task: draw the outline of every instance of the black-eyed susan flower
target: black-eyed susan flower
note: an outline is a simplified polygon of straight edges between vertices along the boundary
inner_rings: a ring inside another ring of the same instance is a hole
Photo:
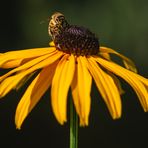
[[[148,79],[141,76],[136,73],[136,69],[134,63],[129,59],[110,48],[99,46],[99,42],[96,36],[87,29],[73,25],[69,25],[64,16],[60,13],[55,13],[52,17],[49,23],[49,34],[52,36],[53,42],[51,42],[49,47],[43,48],[39,48],[8,52],[0,54],[0,68],[12,68],[9,72],[0,76],[0,97],[3,97],[13,89],[17,89],[33,74],[37,72],[38,73],[25,92],[18,105],[16,110],[15,121],[17,128],[20,128],[24,120],[35,106],[50,86],[51,86],[51,101],[53,112],[58,122],[62,124],[67,121],[67,95],[70,88],[71,90],[74,104],[80,120],[80,124],[84,126],[88,125],[91,101],[90,95],[91,91],[92,80],[93,78],[99,91],[102,96],[113,119],[120,118],[122,109],[121,100],[120,96],[124,92],[117,77],[120,77],[126,81],[135,91],[144,110],[144,111],[148,111]],[[124,67],[117,64],[110,58],[110,54],[114,54],[120,57],[123,61]]]

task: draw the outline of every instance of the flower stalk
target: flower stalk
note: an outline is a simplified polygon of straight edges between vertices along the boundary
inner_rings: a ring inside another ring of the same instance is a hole
[[[72,99],[70,99],[70,148],[78,148],[78,117],[76,112],[74,106]]]

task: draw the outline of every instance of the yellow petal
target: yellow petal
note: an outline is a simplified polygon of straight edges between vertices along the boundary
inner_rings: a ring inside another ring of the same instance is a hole
[[[21,66],[10,71],[4,75],[0,77],[0,82],[6,78],[7,77],[13,74],[13,73],[17,73],[16,72],[24,70],[31,67],[44,60],[49,57],[49,55],[45,55],[40,57],[39,57],[32,60]]]
[[[30,112],[38,102],[49,87],[51,83],[52,79],[55,69],[56,64],[54,64],[49,66],[48,66],[41,71],[36,78],[35,78],[27,89],[20,101],[17,107],[16,111],[15,120],[16,126],[19,130],[20,129],[23,122]]]
[[[127,71],[129,72],[129,74],[133,75],[140,81],[147,87],[148,87],[148,79],[143,77],[143,76],[140,75],[132,72],[131,71]]]
[[[135,91],[137,95],[144,110],[144,111],[148,111],[148,92],[146,88],[143,84],[148,85],[148,79],[144,78],[141,76],[126,69],[112,62],[110,62],[98,57],[99,58],[95,58],[96,61],[101,65],[108,70],[121,77],[130,84]]]
[[[91,100],[90,96],[91,88],[92,78],[90,74],[87,69],[87,62],[85,58],[86,57],[79,56],[77,59],[78,76],[78,80],[77,82],[78,88],[78,92],[80,99],[81,112],[82,116],[83,120],[82,118],[84,124],[87,125],[88,125],[88,122],[90,110]]]
[[[11,60],[18,59],[23,59],[28,58],[26,59],[36,57],[44,55],[49,54],[55,51],[57,49],[54,47],[49,47],[47,48],[41,48],[29,49],[16,51],[12,51],[4,53],[0,56],[0,67],[5,63]]]
[[[19,84],[19,82],[22,78],[21,79],[21,75],[17,75],[10,77],[4,80],[0,85],[0,98],[4,97],[7,93],[15,87],[18,82]]]
[[[59,52],[56,54],[51,56],[37,64],[28,69],[17,74],[13,76],[11,76],[2,81],[2,83],[0,85],[0,97],[1,97],[5,96],[8,92],[14,88],[16,88],[16,86],[24,77],[33,72],[37,70],[38,69],[45,67],[53,63],[59,59],[63,54],[64,53]]]
[[[56,46],[55,45],[53,41],[48,43],[50,44],[49,45],[52,47]]]
[[[108,60],[110,60],[111,59],[109,54],[104,52],[99,52],[99,55],[104,58]],[[100,46],[100,48],[101,48],[101,47]]]
[[[6,69],[18,67],[34,59],[38,58],[39,57],[36,57],[32,58],[28,58],[22,59],[24,58],[18,59],[13,59],[6,62],[1,65],[1,68]],[[52,54],[52,53],[51,52],[51,54]]]
[[[57,66],[54,77],[53,78],[51,90],[51,100],[53,111],[57,120],[58,120],[60,124],[63,124],[67,119],[67,100],[67,96],[69,88],[71,84],[71,82],[73,78],[75,67],[75,60],[73,55],[69,56],[70,55],[67,55],[62,58]]]
[[[89,58],[88,60],[89,62],[88,67],[89,65],[88,69],[89,67],[90,72],[92,75],[99,90],[105,102],[106,103],[111,115],[112,115],[113,119],[118,118],[121,116],[121,101],[119,92],[112,77],[108,74],[103,71],[96,62],[93,58]]]
[[[103,53],[110,53],[115,54],[121,58],[122,58],[124,64],[126,68],[136,73],[137,73],[137,70],[135,65],[133,61],[121,54],[120,54],[112,49],[110,48],[104,47],[100,47],[100,52]]]
[[[34,72],[26,76],[19,82],[15,88],[12,88],[18,90],[23,86],[24,86],[29,79],[36,73]]]
[[[78,70],[77,65],[76,67],[73,79],[71,84],[71,88],[73,100],[76,110],[76,111],[79,116],[80,120],[80,125],[83,125],[81,126],[85,125],[85,122],[83,120],[82,111],[80,110],[82,110],[80,98],[78,87]]]
[[[113,73],[109,72],[107,72],[113,79],[117,87],[120,94],[121,95],[125,93],[125,92],[122,88],[121,84],[119,80]]]
[[[38,69],[44,67],[42,65],[41,67],[39,65],[45,64],[46,67],[47,65],[52,63],[52,61],[54,62],[56,60],[62,55],[62,52],[56,52],[58,51],[54,52],[52,53],[54,54],[50,54],[39,57],[32,60],[19,67],[14,69],[10,71],[4,75],[0,77],[0,82],[6,78],[7,77],[13,74],[13,73],[27,69],[31,67],[38,67],[40,68],[35,68]]]
[[[1,68],[5,69],[17,67],[18,66],[22,63],[23,59],[18,59],[16,60],[12,60],[7,62],[2,65],[1,64]]]

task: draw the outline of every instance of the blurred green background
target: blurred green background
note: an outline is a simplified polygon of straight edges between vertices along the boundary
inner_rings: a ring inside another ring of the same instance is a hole
[[[0,36],[0,52],[5,52],[11,50],[15,50],[38,47],[47,47],[48,43],[51,39],[48,35],[47,26],[48,28],[48,23],[47,19],[55,12],[58,11],[63,13],[71,24],[75,24],[89,28],[92,31],[96,33],[99,38],[101,45],[110,47],[131,58],[136,64],[141,75],[147,77],[148,69],[148,59],[147,61],[148,53],[148,0],[67,0],[27,0],[23,1],[15,0],[1,1],[0,10],[0,29],[1,27]],[[143,147],[147,144],[148,120],[148,114],[143,112],[136,95],[128,85],[124,83],[123,86],[126,91],[122,98],[123,106],[123,114],[121,119],[116,121],[112,120],[101,97],[94,87],[92,91],[92,108],[90,118],[90,126],[85,128],[80,128],[79,133],[79,147],[90,148],[99,147],[104,148],[108,147],[121,148],[129,147],[133,148],[138,147]],[[0,100],[0,139],[1,146],[6,147],[10,146],[13,147],[37,147],[35,148],[51,147],[58,148],[56,147],[68,148],[69,140],[69,134],[68,123],[64,126],[60,126],[56,121],[51,110],[49,95],[49,93],[47,93],[26,120],[21,131],[16,130],[14,124],[14,115],[16,106],[25,89],[24,87],[19,93],[12,92],[2,100]]]

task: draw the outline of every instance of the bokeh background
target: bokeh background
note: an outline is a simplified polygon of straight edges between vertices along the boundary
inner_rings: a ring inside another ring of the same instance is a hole
[[[141,75],[147,77],[148,69],[148,7],[148,0],[27,0],[23,1],[15,0],[8,0],[6,1],[2,1],[0,5],[0,52],[4,52],[12,50],[16,50],[28,48],[41,47],[47,47],[48,43],[51,39],[48,35],[47,29],[49,16],[56,11],[59,11],[63,13],[71,24],[75,24],[89,28],[99,37],[101,45],[107,46],[117,50],[133,60],[136,64]],[[129,147],[131,148],[140,147],[142,148],[147,146],[148,130],[148,113],[144,113],[137,97],[131,88],[131,87],[122,81],[123,82],[123,86],[126,92],[122,97],[123,109],[122,118],[118,120],[112,120],[105,105],[95,87],[92,90],[92,107],[90,117],[90,123],[89,127],[79,129],[79,148],[104,148],[108,147],[121,148]],[[20,131],[15,129],[14,121],[15,109],[19,100],[21,97],[27,86],[25,86],[18,92],[13,91],[4,98],[0,100],[0,147],[16,147],[27,148],[34,147],[38,148],[49,147],[59,148],[57,147],[65,148],[69,148],[69,122],[63,126],[60,126],[55,119],[51,109],[50,98],[50,90],[46,93],[37,106],[31,113],[25,121]],[[0,70],[0,74],[2,74],[3,70]]]

